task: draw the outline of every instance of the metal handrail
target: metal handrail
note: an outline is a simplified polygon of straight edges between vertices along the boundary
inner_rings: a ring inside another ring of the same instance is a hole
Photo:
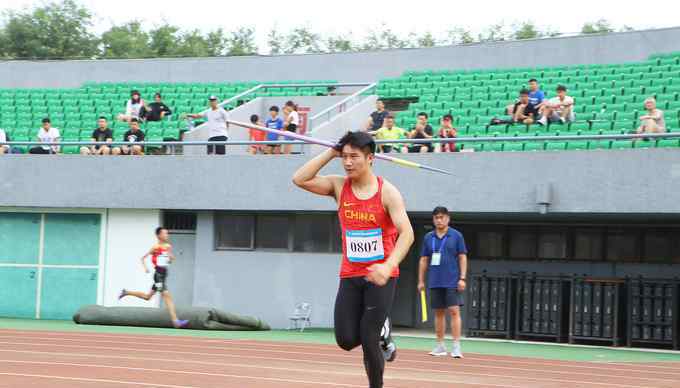
[[[376,87],[377,83],[374,82],[367,84],[367,86],[361,89],[341,100],[335,104],[323,110],[317,114],[309,118],[310,135],[315,131],[316,125],[313,125],[317,119],[327,114],[327,121],[330,121],[331,117],[331,112],[337,108],[345,104],[349,101],[353,100],[360,96],[364,93]]]
[[[527,136],[505,137],[466,137],[446,138],[412,139],[376,140],[375,144],[394,144],[398,143],[413,144],[445,143],[452,142],[460,143],[471,142],[497,142],[538,141],[565,140],[611,140],[680,138],[680,132],[671,132],[669,133],[649,133],[597,135]],[[121,141],[103,142],[81,141],[48,142],[28,141],[18,141],[0,142],[0,145],[64,146],[77,145],[87,146],[100,145],[130,145],[153,146],[175,146],[179,145],[186,146],[225,145],[251,145],[272,144],[276,145],[291,144],[307,144],[301,141],[293,140],[272,140],[258,141],[238,140],[228,141],[156,141],[134,142]]]

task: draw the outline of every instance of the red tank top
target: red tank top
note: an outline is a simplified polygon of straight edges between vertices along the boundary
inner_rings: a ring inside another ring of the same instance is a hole
[[[378,190],[372,197],[366,200],[357,199],[352,190],[350,179],[345,179],[338,205],[338,215],[341,228],[343,254],[340,274],[340,278],[362,277],[368,274],[367,268],[372,264],[384,262],[389,256],[394,248],[398,234],[397,230],[382,203],[382,195],[383,181],[382,177],[378,177]],[[391,277],[398,277],[400,269],[396,268]]]
[[[156,247],[152,253],[151,261],[154,267],[167,267],[169,264],[169,254],[168,256],[169,249],[169,245],[161,245]]]

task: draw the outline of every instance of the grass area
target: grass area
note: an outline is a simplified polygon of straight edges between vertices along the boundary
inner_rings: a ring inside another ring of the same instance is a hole
[[[211,331],[112,326],[78,325],[69,321],[31,320],[17,319],[0,319],[0,329],[78,332],[163,335],[227,339],[239,339],[320,344],[335,344],[332,329],[309,329],[303,333],[278,330],[262,332],[240,331]],[[463,340],[463,348],[466,353],[513,356],[572,361],[631,362],[680,361],[680,352],[666,353],[649,351],[643,352],[622,348],[564,346],[542,343],[528,344],[505,341],[481,341]],[[434,343],[431,339],[408,337],[399,337],[395,340],[400,348],[429,351]]]

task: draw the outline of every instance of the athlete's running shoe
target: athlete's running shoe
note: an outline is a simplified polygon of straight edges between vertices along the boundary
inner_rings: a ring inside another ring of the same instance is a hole
[[[127,291],[126,289],[122,289],[119,295],[118,300],[120,300],[124,297],[127,296]]]
[[[381,333],[380,345],[385,361],[390,362],[395,361],[397,354],[397,350],[396,345],[392,339],[391,334],[391,330],[389,318],[387,318],[382,328]]]
[[[179,329],[180,328],[184,328],[188,325],[189,321],[187,320],[182,320],[178,319],[173,322],[174,327]]]
[[[429,355],[436,356],[446,356],[448,353],[446,348],[444,344],[440,343],[438,343],[436,347],[429,353]]]
[[[453,344],[451,355],[454,358],[463,358],[463,355],[461,350],[461,346],[460,342],[456,341],[454,341]]]

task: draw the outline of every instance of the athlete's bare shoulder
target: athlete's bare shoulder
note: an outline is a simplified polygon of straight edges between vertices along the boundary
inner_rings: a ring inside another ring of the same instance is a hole
[[[382,198],[383,204],[387,204],[396,200],[401,200],[401,194],[397,188],[390,182],[386,179],[382,177],[383,181]]]

